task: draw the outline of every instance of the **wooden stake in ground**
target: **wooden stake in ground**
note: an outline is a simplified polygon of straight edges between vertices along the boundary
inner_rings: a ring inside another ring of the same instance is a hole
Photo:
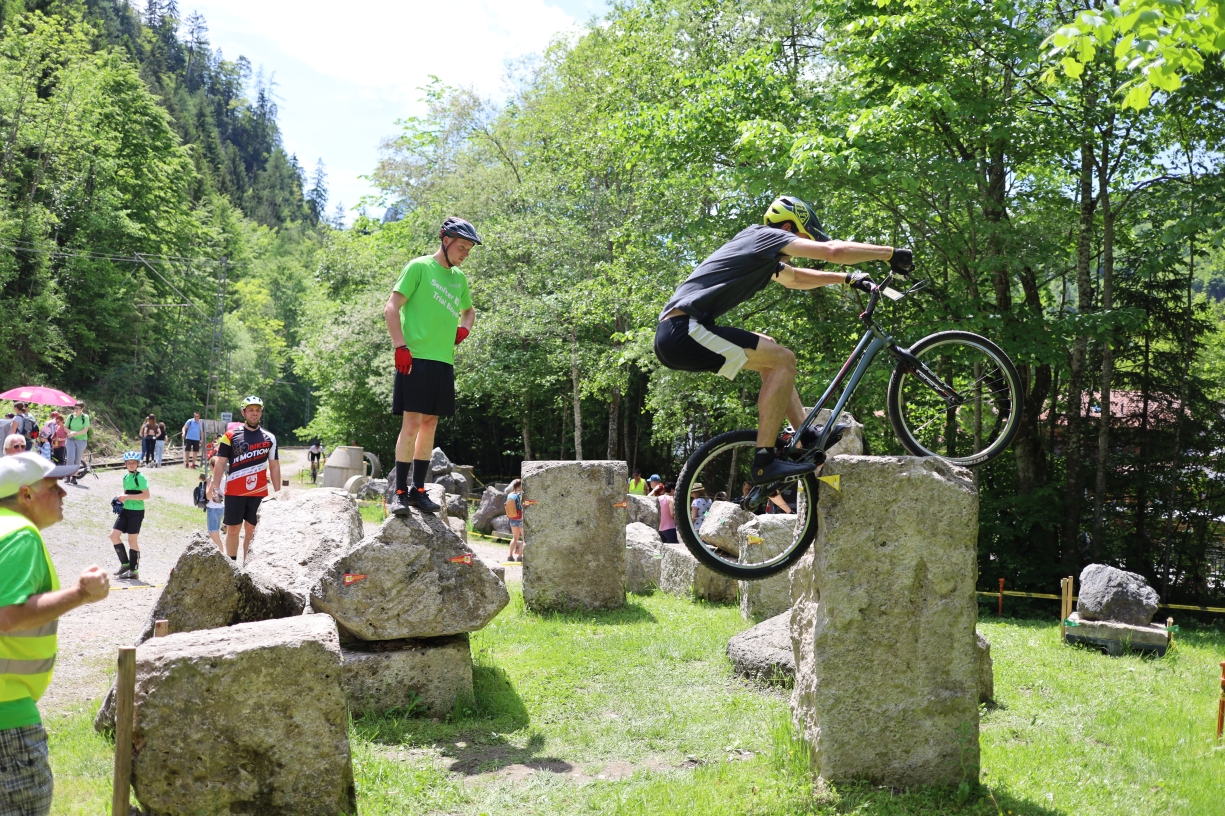
[[[1060,582],[1060,617],[1059,622],[1061,642],[1063,641],[1066,635],[1066,627],[1065,622],[1068,616],[1068,578],[1063,578]]]
[[[166,619],[160,619],[155,621],[155,628],[154,637],[163,637],[168,635],[168,631],[169,621]]]
[[[999,584],[998,609],[997,616],[1002,618],[1003,612],[1004,592],[1005,580],[1004,578],[998,578]]]
[[[115,760],[113,786],[112,816],[128,816],[129,811],[134,710],[135,662],[136,647],[123,647],[119,649],[118,664],[118,674],[116,682],[115,745]]]
[[[1216,739],[1221,741],[1223,730],[1225,727],[1225,661],[1220,663],[1222,671],[1221,686],[1221,697],[1218,706],[1218,714],[1216,734]]]

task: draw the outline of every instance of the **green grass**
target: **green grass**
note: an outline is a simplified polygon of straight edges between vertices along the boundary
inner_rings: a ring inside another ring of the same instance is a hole
[[[1165,658],[1108,657],[1089,650],[1060,645],[1054,622],[985,621],[979,627],[993,643],[997,704],[982,710],[982,784],[963,805],[951,789],[891,790],[865,785],[813,786],[807,774],[807,752],[791,731],[785,695],[734,679],[723,651],[728,638],[747,626],[734,607],[696,604],[666,595],[632,599],[625,609],[610,613],[539,616],[525,611],[519,591],[512,591],[512,603],[490,626],[472,637],[475,693],[438,722],[399,714],[357,719],[350,725],[361,814],[718,814],[935,816],[939,814],[1102,814],[1220,814],[1225,796],[1225,751],[1212,745],[1219,674],[1217,663],[1225,653],[1225,636],[1213,629],[1182,633],[1177,649]],[[57,783],[56,813],[101,812],[107,797],[110,745],[88,728],[89,712],[48,718]]]

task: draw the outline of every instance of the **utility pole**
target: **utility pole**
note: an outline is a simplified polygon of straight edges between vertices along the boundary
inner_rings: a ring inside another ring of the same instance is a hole
[[[213,327],[204,416],[206,418],[219,419],[220,384],[219,379],[219,372],[221,357],[224,353],[224,315],[227,280],[227,257],[223,256],[220,261],[214,311],[212,322]]]

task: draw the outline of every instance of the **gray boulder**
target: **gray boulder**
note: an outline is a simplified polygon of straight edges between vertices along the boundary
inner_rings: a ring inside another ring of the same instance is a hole
[[[339,553],[349,550],[362,538],[362,521],[355,498],[343,490],[330,488],[317,489],[291,494],[284,500],[267,501],[262,505],[258,529],[243,569],[259,585],[281,590],[299,614],[309,606],[310,590],[327,564]]]
[[[479,557],[482,562],[501,582],[505,583],[505,568],[500,561],[481,556]]]
[[[1102,564],[1091,564],[1082,570],[1076,610],[1083,619],[1093,621],[1115,621],[1136,626],[1146,626],[1151,622],[1160,602],[1160,597],[1147,583],[1141,575]]]
[[[641,523],[658,530],[660,522],[660,511],[657,497],[627,494],[627,517],[629,523]]]
[[[313,610],[331,615],[346,638],[375,641],[447,636],[480,630],[510,602],[506,588],[461,542],[442,518],[413,509],[409,517],[386,519],[377,534],[364,539],[326,564],[309,594]]]
[[[618,608],[625,604],[625,548],[627,464],[622,461],[524,461],[522,467],[525,501],[535,502],[524,507],[524,529],[523,594],[525,605],[532,611]]]
[[[446,521],[448,526],[460,539],[464,544],[468,543],[467,525],[462,519],[452,517],[448,515]]]
[[[360,486],[357,495],[357,499],[365,501],[374,501],[383,500],[389,488],[389,480],[385,479],[369,479]]]
[[[438,475],[444,473],[449,473],[452,469],[452,463],[440,447],[435,447],[432,452],[429,462],[429,472],[433,475]]]
[[[731,639],[726,648],[727,655],[731,659],[735,673],[740,676],[782,685],[791,685],[795,675],[795,663],[790,632],[791,615],[789,610],[765,620]]]
[[[357,811],[348,732],[348,713],[342,684],[341,650],[334,624],[327,616],[311,615],[154,638],[137,650],[133,776],[135,794],[147,814],[256,813],[278,816],[333,816]]]
[[[837,424],[848,426],[838,441],[827,449],[826,454],[828,458],[839,455],[863,455],[867,453],[863,426],[848,412],[843,411],[839,416]],[[828,423],[832,411],[824,409],[818,413],[815,425],[819,426]],[[805,412],[811,409],[805,408]]]
[[[740,544],[738,534],[739,528],[755,518],[754,514],[731,502],[723,501],[714,501],[707,513],[699,531],[700,538],[707,544],[732,555],[738,556]]]
[[[683,597],[695,598],[720,603],[730,603],[736,600],[738,588],[736,579],[717,573],[698,562],[683,544],[663,543],[659,587],[662,591]]]
[[[978,676],[978,699],[981,704],[994,701],[993,666],[993,662],[990,652],[990,643],[981,633],[976,631],[976,647],[978,658],[979,671]]]
[[[750,515],[751,520],[738,529],[740,560],[746,563],[759,563],[784,551],[792,543],[797,515],[780,513],[757,516]],[[791,608],[791,593],[789,569],[766,578],[750,581],[739,581],[741,615],[745,619],[763,620],[780,614]]]
[[[493,519],[492,525],[492,532],[508,538],[512,537],[512,532],[509,518],[504,514]]]
[[[640,594],[648,594],[659,586],[662,557],[662,541],[657,531],[642,522],[633,522],[626,526],[626,590],[631,593]]]
[[[356,644],[342,647],[343,663],[341,680],[351,712],[355,714],[381,714],[395,709],[408,710],[420,716],[442,717],[449,713],[460,696],[471,696],[473,688],[473,672],[468,634],[449,637]]]
[[[468,503],[463,497],[467,493],[461,494],[447,493],[445,497],[445,502],[448,517],[464,520],[468,519]]]
[[[468,495],[469,491],[469,485],[465,478],[462,474],[447,472],[433,477],[431,481],[435,484],[441,485],[446,493],[464,496]]]
[[[452,464],[452,472],[464,477],[464,482],[468,487],[469,492],[462,496],[466,498],[474,493],[476,489],[477,482],[473,472],[473,466],[469,465],[460,465]]]
[[[471,521],[474,530],[488,536],[493,530],[493,521],[497,516],[505,515],[506,493],[493,486],[489,486],[485,490],[477,510],[472,516]]]

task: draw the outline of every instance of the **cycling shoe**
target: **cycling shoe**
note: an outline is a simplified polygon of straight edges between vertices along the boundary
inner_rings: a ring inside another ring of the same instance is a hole
[[[761,467],[753,466],[750,470],[750,482],[755,485],[766,484],[788,478],[796,477],[815,471],[817,467],[817,462],[794,462],[779,458],[776,458],[768,464]]]

